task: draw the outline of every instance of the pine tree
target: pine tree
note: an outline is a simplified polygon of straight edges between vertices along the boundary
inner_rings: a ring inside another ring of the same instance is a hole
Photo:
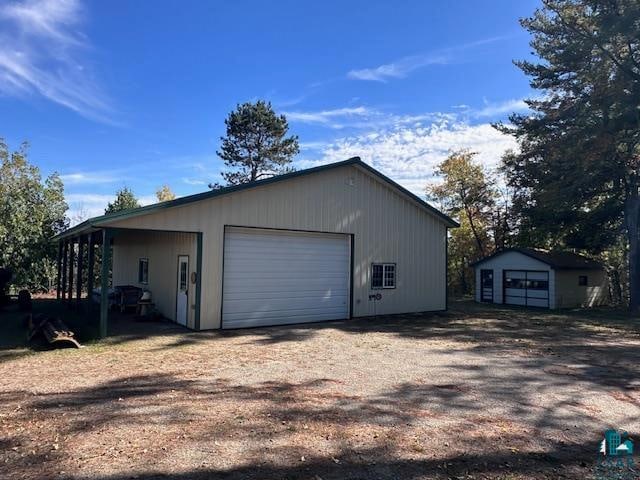
[[[109,214],[121,211],[140,207],[139,201],[135,196],[132,190],[127,187],[123,187],[123,188],[116,192],[116,197],[113,202],[109,202],[105,210],[105,214]]]
[[[532,17],[522,20],[522,24],[532,35],[531,45],[540,60],[536,62],[522,61],[516,64],[531,78],[531,85],[540,91],[538,98],[528,102],[534,114],[510,116],[512,126],[497,125],[503,131],[513,134],[519,142],[520,153],[506,157],[505,166],[510,185],[517,191],[515,206],[522,215],[521,230],[538,239],[554,238],[556,243],[597,253],[618,242],[621,236],[626,236],[629,252],[630,308],[637,312],[640,308],[640,104],[640,4],[637,0],[543,0],[543,5]]]
[[[225,121],[226,129],[226,136],[221,138],[222,144],[217,154],[224,162],[227,170],[221,173],[228,185],[237,185],[242,183],[251,182],[267,177],[292,171],[291,163],[293,158],[299,151],[298,136],[287,136],[289,128],[285,115],[276,115],[270,103],[259,101],[255,103],[245,103],[237,106],[236,110],[230,113]],[[216,188],[220,185],[210,185],[211,188]]]

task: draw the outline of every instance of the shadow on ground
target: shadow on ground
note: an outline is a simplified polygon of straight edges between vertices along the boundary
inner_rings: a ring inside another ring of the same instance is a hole
[[[321,324],[237,331],[186,333],[174,325],[141,324],[136,332],[127,331],[109,338],[103,345],[129,344],[157,333],[161,341],[138,347],[145,360],[140,371],[109,376],[109,355],[100,356],[104,376],[72,389],[43,391],[15,387],[0,392],[0,469],[2,478],[94,478],[104,480],[147,479],[307,479],[532,478],[588,478],[593,472],[600,435],[610,425],[603,419],[613,403],[623,411],[615,419],[635,425],[640,411],[640,356],[638,328],[632,321],[604,312],[555,312],[479,307],[472,304],[456,304],[450,312],[420,316],[386,317]],[[407,375],[412,366],[400,367],[392,385],[366,393],[327,373],[303,381],[245,380],[240,376],[222,379],[205,365],[192,372],[180,360],[181,347],[203,346],[192,353],[215,355],[217,346],[234,340],[249,349],[291,344],[286,353],[296,352],[296,344],[313,340],[329,330],[339,332],[346,347],[354,336],[379,334],[379,341],[402,342],[411,339],[410,348],[437,349],[449,377],[445,382]],[[487,360],[466,365],[458,360],[463,355]],[[587,400],[588,395],[603,397],[600,405]],[[174,347],[170,361],[161,358]]]
[[[128,479],[283,478],[361,479],[476,478],[581,478],[593,469],[600,435],[607,426],[596,421],[582,403],[579,388],[572,397],[559,399],[542,408],[534,397],[553,393],[576,380],[563,375],[550,382],[539,382],[537,371],[533,368],[500,380],[484,369],[475,370],[472,381],[441,384],[406,382],[373,396],[345,395],[340,380],[321,378],[297,383],[269,381],[248,385],[211,377],[188,379],[165,373],[122,377],[87,388],[60,393],[34,395],[20,390],[0,394],[2,405],[17,405],[12,421],[23,427],[3,440],[6,454],[2,468],[12,477],[48,478],[58,471],[78,468],[78,473],[66,478]],[[172,473],[171,455],[183,456],[186,449],[200,468]],[[488,414],[478,407],[478,395],[506,405],[503,415]],[[214,460],[235,455],[236,463],[226,467],[210,465]],[[33,434],[46,423],[45,442],[34,441]],[[103,465],[129,473],[98,475]],[[50,432],[56,432],[57,445],[52,451]],[[82,469],[94,472],[83,477]]]
[[[552,453],[530,454],[465,455],[452,457],[443,457],[431,460],[391,458],[384,448],[374,448],[358,452],[346,451],[336,453],[340,460],[335,457],[309,457],[303,462],[291,465],[282,466],[270,464],[266,462],[223,470],[210,469],[205,466],[199,469],[180,473],[170,474],[150,471],[141,473],[110,476],[90,477],[101,480],[122,480],[136,478],[143,480],[160,480],[251,479],[321,479],[325,480],[416,479],[472,479],[491,478],[495,479],[536,478],[579,478],[580,472],[587,474],[590,470],[584,461],[573,459],[566,461],[559,465]],[[559,450],[566,450],[563,445],[558,445]],[[280,452],[282,456],[287,456],[287,452]]]

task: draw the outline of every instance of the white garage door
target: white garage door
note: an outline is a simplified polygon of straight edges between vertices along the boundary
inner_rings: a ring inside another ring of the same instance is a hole
[[[549,308],[549,273],[545,271],[530,271],[504,270],[504,303],[513,305],[517,305]]]
[[[239,328],[344,319],[349,317],[350,279],[350,238],[346,235],[305,233],[259,229],[227,228],[225,232],[222,323],[222,328]]]

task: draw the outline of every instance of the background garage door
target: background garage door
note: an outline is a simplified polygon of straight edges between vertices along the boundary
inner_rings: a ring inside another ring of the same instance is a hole
[[[350,238],[345,235],[301,233],[296,232],[254,229],[227,228],[225,233],[222,323],[222,328],[237,328],[342,319],[349,318],[350,258]]]
[[[549,273],[545,271],[530,271],[504,270],[504,303],[514,305],[518,305],[540,307],[549,307]]]

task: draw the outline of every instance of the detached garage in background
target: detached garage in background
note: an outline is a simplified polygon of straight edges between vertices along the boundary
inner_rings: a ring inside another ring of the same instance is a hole
[[[167,318],[195,330],[249,327],[344,319],[374,315],[446,310],[447,304],[447,230],[457,223],[356,157],[346,161],[300,171],[246,184],[214,190],[153,205],[91,219],[58,236],[63,267],[84,244],[91,250],[97,241],[106,260],[112,252],[112,267],[102,266],[101,317],[102,333],[106,332],[109,301],[105,295],[108,289],[129,286],[149,291],[157,310]],[[62,278],[63,292],[71,285]]]
[[[503,304],[547,308],[561,308],[590,307],[608,303],[608,286],[606,272],[601,264],[585,257],[571,252],[549,252],[540,250],[523,248],[512,248],[503,250],[474,264],[476,285],[475,293],[476,301]]]

